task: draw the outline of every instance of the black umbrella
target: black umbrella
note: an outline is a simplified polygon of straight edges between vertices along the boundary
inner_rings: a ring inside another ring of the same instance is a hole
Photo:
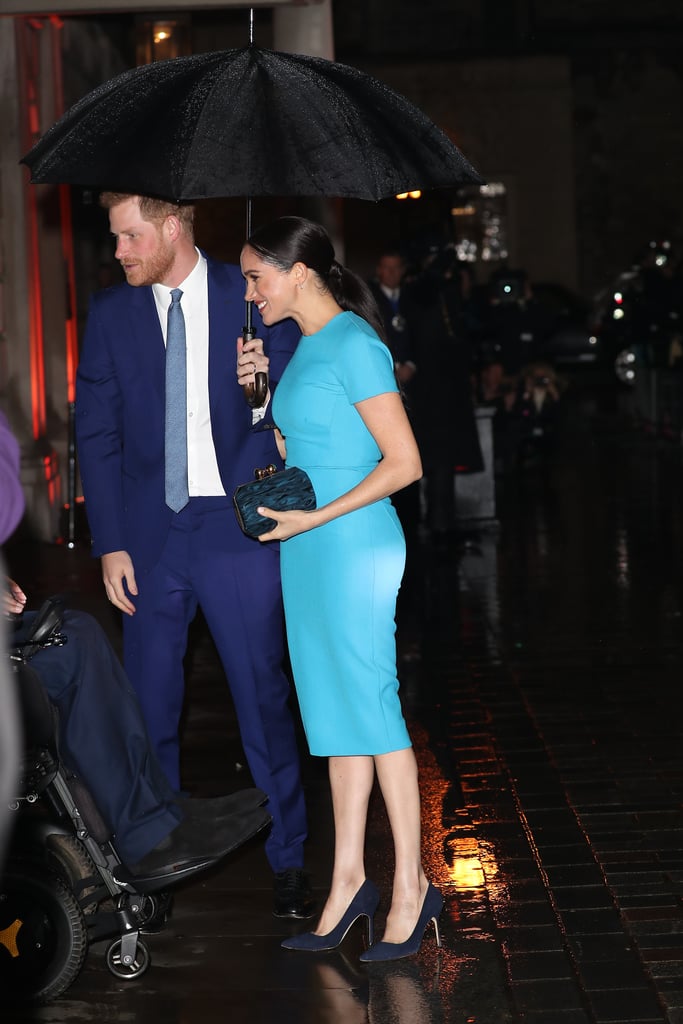
[[[403,192],[483,182],[478,174],[454,144],[416,106],[384,84],[354,68],[320,58],[264,50],[251,44],[247,47],[171,59],[137,67],[97,87],[68,110],[22,160],[30,168],[32,183],[68,184],[154,196],[177,201],[236,196],[331,196],[377,200]],[[258,375],[255,403],[266,392],[265,375]],[[245,337],[251,336],[251,309],[248,303]]]
[[[176,201],[233,196],[333,196],[377,200],[403,192],[481,182],[481,178],[453,143],[418,108],[384,84],[354,68],[320,58],[271,51],[253,46],[172,59],[137,67],[97,87],[67,111],[22,160],[31,170],[33,183],[61,183],[159,196]]]

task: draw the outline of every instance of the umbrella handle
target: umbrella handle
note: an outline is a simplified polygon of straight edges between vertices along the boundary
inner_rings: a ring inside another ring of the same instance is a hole
[[[243,391],[246,402],[252,408],[260,408],[265,402],[268,391],[268,375],[264,372],[256,372],[254,384],[250,383],[243,385]],[[243,329],[242,337],[244,342],[253,340],[255,336],[255,332],[252,325],[252,302],[246,302],[246,323]]]
[[[268,391],[268,375],[264,372],[257,372],[255,375],[255,382],[243,385],[243,391],[246,402],[252,408],[260,408],[265,402]]]

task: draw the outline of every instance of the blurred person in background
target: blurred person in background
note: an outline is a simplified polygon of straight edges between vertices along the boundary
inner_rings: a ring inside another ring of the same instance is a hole
[[[455,472],[481,472],[484,465],[474,410],[473,389],[473,350],[478,324],[471,301],[472,279],[470,268],[458,261],[453,251],[447,248],[437,254],[430,254],[414,284],[416,350],[423,372],[416,377],[415,424],[424,467],[427,523],[432,539],[437,543],[447,543],[456,532]]]
[[[522,368],[517,380],[517,386],[507,400],[506,451],[507,467],[512,468],[516,465],[527,465],[536,460],[542,462],[554,452],[558,433],[561,394],[565,383],[548,362],[536,361]]]
[[[385,339],[393,357],[396,377],[402,392],[407,413],[414,427],[415,388],[417,372],[413,319],[414,311],[410,293],[410,286],[405,283],[407,265],[398,248],[387,247],[380,253],[375,270],[375,276],[367,283],[377,304],[384,325]],[[416,481],[396,494],[392,498],[406,537],[407,554],[406,577],[410,577],[417,566],[418,527],[420,520],[420,482]]]
[[[19,720],[13,681],[6,659],[0,655],[0,869],[3,861],[9,823],[7,805],[14,794],[20,746]],[[24,510],[24,498],[19,476],[20,460],[19,445],[11,432],[5,416],[0,412],[0,545],[12,534],[20,521]],[[4,652],[7,642],[5,618],[0,617],[0,642]],[[0,554],[0,574],[4,580],[4,564]]]
[[[375,276],[368,283],[379,309],[384,324],[387,342],[393,357],[397,379],[405,390],[413,379],[417,370],[415,358],[409,289],[404,286],[406,264],[402,255],[397,249],[387,248],[380,254],[375,270]]]
[[[4,415],[0,411],[0,544],[4,542],[14,531],[24,512],[24,498],[19,476],[20,458],[19,446],[11,431]]]
[[[481,334],[479,342],[480,384],[482,401],[498,403],[511,386],[514,390],[518,375],[523,367],[541,355],[543,343],[551,326],[549,315],[535,298],[532,285],[525,270],[512,270],[504,267],[492,273],[489,282],[486,301],[481,310]]]

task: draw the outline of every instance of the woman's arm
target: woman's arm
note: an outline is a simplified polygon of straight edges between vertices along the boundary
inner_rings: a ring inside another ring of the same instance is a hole
[[[259,512],[278,521],[278,527],[258,538],[263,541],[282,540],[324,524],[334,519],[385,498],[420,478],[422,474],[422,466],[418,448],[400,396],[392,391],[363,400],[355,406],[382,453],[382,460],[360,483],[325,506],[310,512],[297,511],[281,512],[263,508]]]

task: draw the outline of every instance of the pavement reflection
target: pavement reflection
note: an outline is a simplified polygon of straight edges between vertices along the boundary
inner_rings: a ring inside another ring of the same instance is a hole
[[[180,891],[168,929],[148,938],[154,964],[143,980],[123,985],[105,971],[100,944],[90,948],[85,968],[63,999],[21,1020],[109,1024],[401,1024],[589,1024],[600,1022],[667,1024],[683,1019],[682,891],[683,881],[683,746],[680,679],[683,668],[683,486],[679,451],[639,443],[622,424],[573,421],[570,410],[566,443],[550,466],[500,482],[498,528],[439,552],[423,541],[402,605],[398,634],[402,694],[420,766],[426,871],[446,897],[440,952],[430,930],[416,959],[362,967],[360,930],[351,933],[340,951],[320,957],[285,953],[279,943],[292,928],[271,916],[271,880],[261,845],[254,842],[201,881]],[[198,622],[192,652],[190,689],[184,744],[187,785],[196,795],[213,795],[248,785],[229,696],[211,644]],[[85,551],[46,548],[9,552],[12,571],[36,600],[69,587],[71,601],[97,615],[118,643],[117,625],[103,600],[99,572]],[[326,769],[317,759],[303,758],[311,830],[307,860],[319,900],[324,898],[329,878],[332,829]],[[380,802],[372,798],[366,867],[388,905],[391,872],[389,827]]]

